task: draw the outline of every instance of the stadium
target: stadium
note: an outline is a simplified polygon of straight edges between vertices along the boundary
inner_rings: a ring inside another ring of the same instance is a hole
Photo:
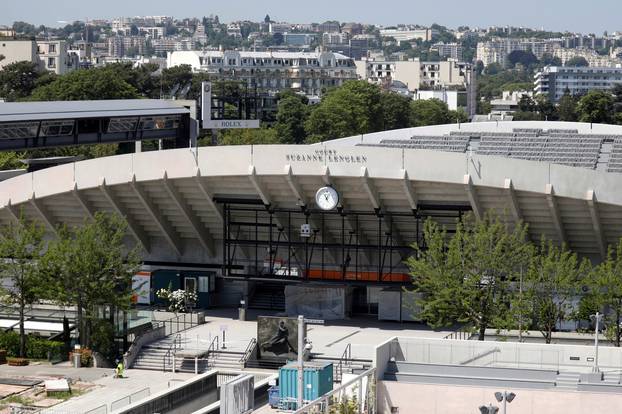
[[[6,224],[23,216],[43,222],[52,238],[60,225],[77,226],[100,211],[118,213],[126,219],[130,232],[126,243],[142,250],[151,293],[142,298],[143,303],[154,302],[153,292],[163,286],[199,288],[199,307],[251,305],[336,320],[357,313],[385,315],[386,319],[408,319],[410,314],[389,309],[411,281],[403,261],[412,252],[411,245],[421,243],[423,223],[430,218],[452,229],[457,219],[469,212],[479,217],[492,208],[507,222],[525,221],[534,242],[544,236],[598,262],[622,235],[622,126],[555,122],[494,122],[430,126],[362,135],[311,145],[223,146],[193,148],[185,138],[191,134],[190,110],[175,104],[144,104],[113,110],[97,106],[90,112],[67,108],[39,107],[16,118],[7,113],[0,115],[1,148],[53,146],[55,141],[64,144],[171,138],[177,148],[79,161],[18,175],[0,182],[0,224]],[[328,189],[334,190],[334,205],[319,206],[317,197]]]

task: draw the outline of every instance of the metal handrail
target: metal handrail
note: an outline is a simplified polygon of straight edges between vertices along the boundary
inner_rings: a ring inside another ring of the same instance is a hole
[[[472,335],[471,328],[470,326],[464,326],[459,329],[443,337],[443,339],[458,340],[468,340],[470,339]]]
[[[219,336],[215,336],[212,340],[209,346],[205,355],[206,361],[209,367],[209,357],[211,352],[214,352],[219,350],[220,349],[219,342]]]
[[[163,357],[163,371],[166,371],[167,361],[169,365],[171,361],[171,360],[174,356],[178,347],[177,348],[178,341],[179,339],[179,349],[181,349],[181,336],[178,332],[173,339],[173,343],[170,346],[166,353]]]
[[[348,343],[341,357],[340,358],[335,371],[335,381],[341,382],[343,375],[343,370],[344,366],[351,365],[351,343]]]
[[[245,364],[248,360],[254,349],[257,343],[257,342],[256,338],[252,338],[247,346],[246,350],[245,350],[243,355],[240,359],[239,361],[241,364]]]

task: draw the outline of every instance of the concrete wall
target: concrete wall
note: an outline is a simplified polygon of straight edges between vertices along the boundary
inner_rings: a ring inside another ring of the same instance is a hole
[[[10,64],[21,61],[37,62],[38,64],[36,42],[29,40],[16,40],[0,39],[0,54],[6,57],[5,59],[0,61],[0,69]]]
[[[391,407],[398,407],[398,414],[435,414],[458,413],[477,413],[479,406],[488,404],[499,405],[494,398],[494,392],[505,390],[495,387],[460,386],[402,383],[387,381],[379,381],[377,386],[378,408],[378,414],[392,414]],[[583,392],[515,389],[507,391],[514,391],[517,395],[514,401],[508,405],[508,412],[512,414],[574,414],[597,413],[618,413],[622,404],[622,394]]]
[[[501,366],[523,368],[554,369],[587,372],[592,369],[594,354],[594,347],[590,346],[550,344],[541,344],[489,342],[415,338],[399,338],[394,343],[390,356],[395,357],[396,361],[402,361],[437,364],[466,364],[474,366]],[[615,370],[622,366],[622,349],[611,347],[599,347],[599,366],[604,369]]]

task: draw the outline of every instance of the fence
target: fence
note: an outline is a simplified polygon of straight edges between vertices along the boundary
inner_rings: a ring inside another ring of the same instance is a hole
[[[113,412],[121,408],[132,404],[140,400],[150,396],[150,388],[149,387],[142,389],[120,399],[113,401],[110,405],[110,411]]]
[[[153,321],[154,325],[164,326],[165,332],[165,336],[175,334],[184,331],[200,324],[199,318],[201,317],[202,313],[197,314],[187,313],[181,313],[169,319],[157,321]]]
[[[376,369],[372,368],[364,373],[349,381],[323,396],[311,402],[294,412],[293,414],[314,414],[339,412],[356,414],[376,414]]]

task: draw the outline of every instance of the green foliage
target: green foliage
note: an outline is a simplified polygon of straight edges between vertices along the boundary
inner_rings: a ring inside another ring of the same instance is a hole
[[[592,304],[591,310],[599,310],[605,313],[605,324],[607,337],[618,347],[620,347],[622,340],[622,238],[616,247],[609,246],[607,258],[592,270],[588,284],[593,287],[587,296],[587,300]]]
[[[44,252],[44,229],[42,225],[36,222],[28,222],[21,213],[18,223],[11,223],[0,230],[0,257],[7,259],[0,261],[0,277],[7,282],[4,286],[11,286],[2,288],[2,302],[17,305],[19,314],[19,329],[20,339],[18,356],[25,357],[26,349],[26,336],[24,328],[25,318],[24,314],[26,306],[31,304],[42,296],[42,279],[40,269],[37,265],[37,260]]]
[[[578,294],[577,289],[583,279],[589,272],[589,263],[587,259],[580,263],[577,254],[563,248],[559,248],[549,240],[543,240],[533,256],[523,285],[523,291],[526,299],[531,305],[531,325],[542,333],[546,343],[551,343],[552,333],[556,328],[557,323],[569,317],[573,309],[572,299]]]
[[[276,130],[272,128],[259,128],[257,129],[234,129],[222,131],[219,140],[219,145],[257,145],[276,144],[280,143],[278,135]]]
[[[519,64],[525,67],[528,67],[535,64],[539,62],[536,56],[532,52],[528,51],[515,50],[508,55],[508,59],[513,68],[514,67]]]
[[[480,221],[470,217],[463,218],[457,225],[455,234],[451,237],[435,222],[428,220],[424,227],[425,250],[414,244],[417,255],[406,260],[412,275],[416,291],[422,294],[422,299],[417,301],[421,311],[421,317],[433,327],[449,326],[457,322],[467,323],[474,326],[483,341],[487,327],[504,327],[509,325],[509,287],[529,259],[529,246],[526,242],[526,226],[519,224],[512,229],[508,228],[498,217],[489,212]]]
[[[516,70],[511,70],[503,71],[499,66],[498,70],[492,71],[487,70],[493,65],[489,65],[485,74],[478,78],[478,96],[479,96],[488,100],[501,95],[504,90],[508,90],[518,83],[521,84],[528,84],[532,85],[533,80],[530,73],[528,71]],[[531,85],[528,89],[529,90],[533,89]]]
[[[190,85],[191,85],[193,77],[192,73],[192,69],[190,65],[180,65],[162,70],[161,79],[161,84],[162,90],[165,96],[174,95],[174,92],[181,90]]]
[[[0,170],[6,170],[22,168],[25,166],[20,160],[24,158],[23,157],[24,153],[10,152],[0,152]]]
[[[570,95],[570,93],[566,92],[559,101],[558,106],[559,121],[573,122],[577,122],[577,107],[578,99]]]
[[[38,87],[32,93],[31,100],[39,101],[68,100],[87,100],[110,99],[132,99],[138,97],[138,91],[130,84],[118,76],[118,72],[104,67],[95,69],[83,70],[76,70],[57,78],[52,82],[46,85]]]
[[[348,81],[341,87],[328,91],[324,96],[321,102],[314,108],[305,124],[307,134],[321,137],[322,140],[326,140],[379,131],[383,128],[381,93],[380,88],[365,81]]]
[[[383,118],[383,130],[388,130],[406,128],[410,126],[410,105],[411,99],[393,92],[385,92],[381,94],[381,102]]]
[[[28,335],[26,338],[26,351],[24,355],[25,357],[33,359],[47,359],[49,355],[53,359],[61,359],[63,356],[64,343],[57,341],[50,341],[36,336]],[[12,331],[0,333],[0,349],[6,350],[8,357],[15,357],[19,356],[20,337],[18,333]]]
[[[91,343],[92,349],[98,352],[110,361],[114,359],[116,355],[116,351],[114,339],[115,335],[114,326],[109,320],[101,319],[93,320],[91,335]]]
[[[600,123],[610,123],[613,121],[614,105],[614,99],[611,93],[603,91],[598,91],[594,90],[581,97],[576,107],[579,122]]]
[[[37,64],[26,61],[20,61],[5,66],[0,72],[0,96],[8,101],[19,101],[30,96],[32,91],[40,84],[36,82],[42,77],[47,80],[51,79],[47,72],[41,71]]]
[[[583,57],[579,56],[567,60],[564,66],[571,67],[587,67],[589,66],[589,62]]]
[[[49,243],[47,252],[41,260],[46,278],[45,284],[51,293],[49,299],[61,304],[70,304],[76,306],[80,341],[81,345],[91,347],[94,322],[97,318],[96,307],[102,305],[110,306],[120,309],[127,309],[130,305],[132,277],[139,268],[140,261],[138,247],[127,252],[124,241],[127,231],[127,224],[121,217],[97,212],[93,221],[86,222],[80,227],[69,229],[64,227],[59,229],[59,238]]]
[[[451,118],[451,114],[446,104],[438,99],[431,99],[429,100],[422,100],[412,101],[410,104],[411,109],[410,120],[410,124],[415,127],[430,125],[439,125],[454,122]]]
[[[304,125],[309,115],[310,109],[308,105],[308,98],[290,92],[281,94],[278,103],[278,108],[274,127],[276,131],[279,142],[286,144],[300,144],[304,142],[306,135]]]

